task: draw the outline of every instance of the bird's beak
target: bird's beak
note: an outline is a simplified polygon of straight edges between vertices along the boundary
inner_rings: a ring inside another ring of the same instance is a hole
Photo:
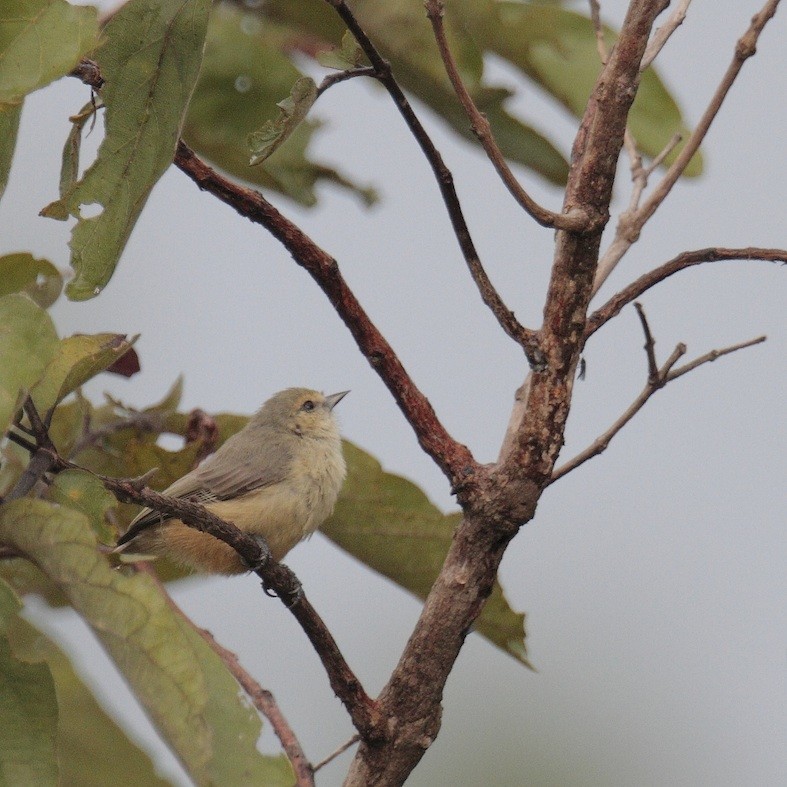
[[[325,398],[325,401],[329,409],[331,410],[351,391],[347,390],[330,395]]]

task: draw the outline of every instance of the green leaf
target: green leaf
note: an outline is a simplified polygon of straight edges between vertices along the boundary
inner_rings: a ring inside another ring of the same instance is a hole
[[[12,653],[7,634],[21,605],[12,590],[0,579],[0,730],[0,779],[3,785],[58,785],[58,775],[55,746],[58,715],[58,709],[53,680],[50,670],[46,665],[25,663]]]
[[[601,68],[592,21],[587,17],[554,5],[526,4],[502,0],[496,4],[497,16],[487,17],[481,21],[474,15],[474,31],[481,45],[507,60],[536,82],[577,117],[582,115]],[[654,70],[650,68],[643,75],[638,94],[629,116],[629,125],[640,148],[653,157],[662,151],[675,133],[687,136],[689,131],[682,120],[680,111]],[[697,154],[684,174],[691,176],[701,174],[702,158]],[[610,51],[615,42],[616,32],[605,26],[605,37]],[[468,13],[468,5],[463,2],[458,5],[459,13]],[[666,160],[669,164],[680,150],[679,146]]]
[[[186,119],[183,137],[195,150],[225,171],[247,182],[282,193],[302,204],[310,206],[316,204],[315,185],[319,182],[330,182],[349,189],[361,196],[368,203],[373,201],[373,193],[355,184],[335,169],[306,157],[310,138],[319,125],[314,119],[301,122],[283,147],[261,167],[249,167],[248,135],[276,115],[276,102],[289,92],[301,74],[282,51],[291,32],[256,16],[222,4],[216,7],[211,19],[203,67]]]
[[[98,35],[97,12],[94,7],[76,7],[63,0],[5,0],[0,7],[0,110],[5,105],[16,105],[27,94],[70,72],[84,55],[94,48]]]
[[[131,348],[136,337],[129,341],[121,334],[104,333],[93,335],[75,335],[61,340],[57,354],[47,367],[42,378],[31,391],[31,395],[40,413],[46,412],[77,388],[108,367]]]
[[[0,296],[18,292],[23,292],[30,296],[39,306],[46,308],[54,303],[61,291],[63,282],[62,276],[56,267],[49,261],[45,259],[38,259],[27,253],[14,253],[0,257]]]
[[[96,296],[110,279],[124,247],[151,190],[172,161],[184,114],[199,71],[211,0],[130,0],[114,14],[104,30],[103,44],[95,56],[106,84],[102,88],[106,133],[95,162],[61,199],[45,208],[42,213],[57,219],[68,213],[78,219],[71,238],[71,262],[76,274],[65,290],[70,299],[83,300]],[[81,212],[86,205],[98,210],[97,215],[85,218]]]
[[[317,86],[310,77],[300,77],[293,86],[288,97],[277,103],[281,114],[274,120],[268,121],[258,130],[251,133],[248,140],[251,153],[250,166],[258,165],[267,159],[293,132],[306,117],[317,96]]]
[[[437,577],[449,547],[454,529],[461,520],[460,513],[445,515],[436,508],[416,485],[401,477],[384,472],[376,460],[352,444],[344,441],[344,452],[348,467],[348,476],[332,516],[320,529],[335,543],[371,568],[387,577],[420,598],[425,598]],[[524,637],[524,615],[513,611],[505,600],[499,583],[495,582],[492,593],[476,624],[476,630],[487,639],[528,667]]]
[[[107,521],[107,513],[119,505],[114,497],[95,476],[81,470],[69,470],[57,474],[47,491],[47,498],[57,504],[67,506],[84,514],[87,518],[100,541],[107,544],[114,544],[116,534]]]
[[[4,431],[18,407],[20,391],[31,387],[40,377],[47,365],[57,352],[58,340],[53,324],[48,314],[24,294],[11,294],[0,298],[0,430]]]
[[[340,47],[318,52],[316,56],[317,62],[322,66],[342,71],[357,68],[365,62],[365,56],[362,49],[348,29],[344,34],[342,38]]]
[[[197,784],[246,784],[291,785],[293,777],[288,763],[281,757],[265,757],[255,749],[262,725],[257,713],[239,697],[238,685],[192,625],[171,609],[151,578],[141,573],[130,576],[113,569],[96,548],[95,539],[85,516],[76,511],[40,500],[16,500],[0,509],[0,539],[29,555],[65,594],[76,611],[87,621],[123,674],[151,719]]]
[[[1,200],[7,185],[17,137],[22,105],[21,102],[0,108],[0,198]]]
[[[90,690],[76,673],[69,659],[45,633],[18,617],[13,622],[9,631],[12,652],[16,657],[48,669],[54,680],[58,710],[57,739],[57,759],[60,770],[60,783],[64,785],[78,785],[82,787],[104,787],[111,784],[132,784],[147,787],[164,787],[170,783],[156,775],[154,767],[149,757],[134,744],[120,727],[103,710]]]

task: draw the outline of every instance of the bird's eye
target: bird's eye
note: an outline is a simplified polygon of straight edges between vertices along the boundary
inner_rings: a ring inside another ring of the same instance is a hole
[[[301,409],[305,411],[312,411],[315,407],[315,403],[311,400],[306,400],[303,404]]]

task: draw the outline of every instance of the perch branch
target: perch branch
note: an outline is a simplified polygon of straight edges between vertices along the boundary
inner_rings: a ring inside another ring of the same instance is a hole
[[[730,248],[713,247],[684,252],[666,263],[645,274],[616,294],[588,318],[585,333],[585,341],[602,326],[620,312],[625,306],[638,298],[649,289],[677,272],[702,263],[738,260],[754,260],[787,263],[787,250],[771,248],[750,247],[742,248]]]
[[[375,70],[375,77],[386,89],[425,156],[433,172],[446,207],[456,237],[467,266],[483,301],[492,312],[507,335],[521,345],[532,365],[540,361],[535,332],[522,326],[516,319],[514,314],[505,304],[489,278],[482,264],[464,217],[454,183],[453,175],[421,123],[404,93],[392,73],[390,65],[382,56],[364,31],[344,0],[324,0],[332,6],[355,38]]]
[[[666,198],[704,140],[726,97],[746,61],[755,54],[757,41],[765,26],[774,15],[780,0],[768,0],[762,8],[752,19],[749,28],[737,42],[732,60],[700,120],[673,163],[645,202],[635,210],[621,214],[615,237],[598,265],[593,287],[593,294],[597,292],[632,245],[638,238],[643,227]]]
[[[541,206],[525,191],[512,172],[495,140],[488,118],[477,107],[462,80],[456,63],[447,41],[444,24],[444,0],[426,0],[425,7],[444,66],[455,92],[471,124],[471,129],[480,142],[488,157],[504,184],[517,202],[532,218],[542,226],[581,231],[587,228],[588,217],[577,209],[567,214],[556,213]]]
[[[335,260],[265,199],[259,192],[239,185],[222,176],[200,159],[182,140],[178,143],[175,164],[202,189],[209,192],[247,218],[263,226],[280,242],[319,285],[340,317],[348,327],[360,350],[384,382],[415,432],[422,448],[440,467],[455,487],[461,488],[477,470],[477,465],[468,448],[454,440],[439,421],[430,403],[412,380],[390,345],[370,319],[343,278]]]
[[[359,681],[345,661],[335,641],[322,620],[307,599],[296,576],[287,566],[272,560],[268,547],[262,547],[259,541],[216,516],[199,504],[182,499],[164,496],[144,486],[147,476],[136,479],[121,479],[95,474],[61,457],[54,446],[32,400],[27,396],[24,407],[37,442],[29,465],[34,464],[39,456],[44,457],[48,472],[58,472],[68,469],[78,469],[96,476],[120,502],[133,503],[150,508],[218,538],[231,546],[262,580],[264,590],[273,590],[301,625],[326,669],[331,687],[345,706],[356,728],[369,741],[379,737],[379,716],[375,703],[364,691]]]

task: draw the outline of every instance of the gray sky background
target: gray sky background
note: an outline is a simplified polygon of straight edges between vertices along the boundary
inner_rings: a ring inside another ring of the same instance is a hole
[[[550,488],[502,562],[501,580],[512,607],[528,612],[528,649],[539,674],[530,673],[478,637],[470,636],[447,686],[442,733],[409,783],[415,785],[774,785],[787,783],[784,742],[787,731],[783,418],[785,335],[779,266],[739,262],[702,266],[678,275],[643,297],[661,360],[682,340],[692,356],[765,333],[769,342],[703,367],[660,392],[600,457]],[[107,376],[88,389],[94,399],[104,391],[140,407],[162,397],[179,373],[185,374],[184,407],[250,413],[273,392],[293,384],[353,392],[339,408],[344,435],[380,459],[386,469],[412,478],[446,511],[454,506],[444,478],[418,448],[412,432],[314,283],[263,230],[240,218],[172,169],[155,189],[108,289],[89,303],[59,302],[52,311],[61,334],[112,330],[142,336],[137,346],[144,371],[129,381]],[[335,257],[356,293],[452,433],[484,461],[494,460],[524,368],[520,354],[486,311],[467,275],[428,167],[382,90],[356,80],[330,90],[314,110],[327,124],[314,153],[380,189],[383,202],[369,212],[347,195],[323,188],[318,210],[305,211],[275,196],[273,201]],[[787,11],[781,9],[743,72],[705,144],[706,175],[679,185],[602,291],[599,303],[630,280],[683,250],[714,246],[786,246]],[[278,699],[313,761],[318,761],[351,735],[350,726],[304,636],[282,606],[263,597],[253,577],[184,581],[172,593],[197,624],[209,628]],[[287,558],[370,693],[378,692],[393,667],[420,611],[416,600],[369,572],[318,535]],[[539,228],[514,205],[480,151],[450,135],[423,107],[417,107],[455,176],[468,221],[488,272],[521,321],[538,325],[551,259],[552,232]],[[56,194],[60,150],[72,115],[87,97],[76,80],[65,80],[28,99],[9,190],[0,206],[0,252],[29,250],[67,268],[68,226],[36,216]],[[699,117],[760,1],[697,0],[657,64],[691,125]],[[641,390],[647,373],[641,331],[632,308],[593,337],[587,348],[587,379],[577,385],[563,459],[574,455],[610,424]],[[179,784],[185,779],[80,621],[32,604],[31,617],[71,645],[81,672]],[[529,120],[558,136],[567,151],[577,123],[526,85],[514,105]],[[523,180],[541,202],[557,210],[560,192],[521,171]],[[322,786],[341,783],[350,754],[318,775]],[[517,76],[498,62],[489,63],[489,82],[511,84]],[[619,26],[625,3],[605,0],[604,19]],[[629,199],[626,162],[616,185],[617,210]]]

